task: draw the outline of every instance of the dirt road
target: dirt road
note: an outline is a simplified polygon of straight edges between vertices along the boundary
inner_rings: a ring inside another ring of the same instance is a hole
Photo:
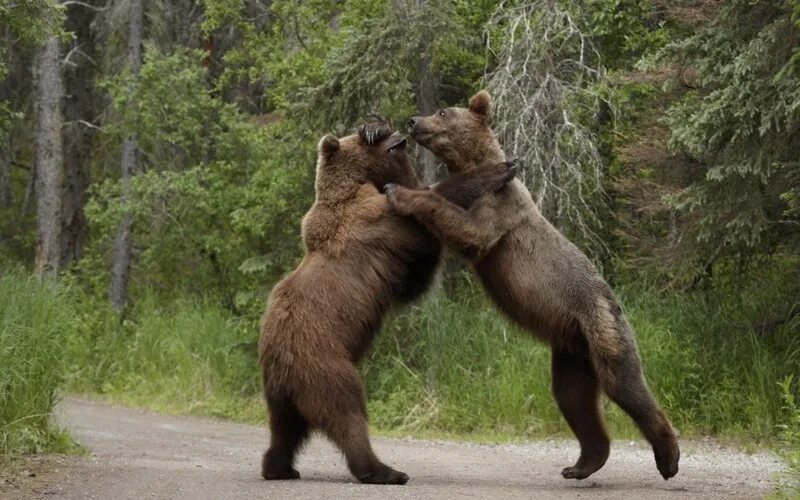
[[[339,453],[322,438],[316,436],[301,456],[298,467],[303,479],[296,481],[265,482],[259,477],[260,459],[268,438],[265,428],[194,418],[165,416],[140,410],[119,408],[71,398],[59,406],[59,418],[76,439],[92,451],[89,457],[52,457],[31,461],[26,470],[0,485],[0,499],[221,499],[412,498],[629,498],[758,498],[770,491],[782,464],[769,454],[749,455],[701,443],[683,442],[679,476],[664,482],[656,471],[651,452],[640,443],[615,441],[608,464],[591,478],[582,482],[561,479],[559,471],[575,459],[578,445],[570,441],[551,441],[514,445],[482,445],[402,439],[374,439],[377,455],[412,477],[406,486],[371,486],[354,483]]]

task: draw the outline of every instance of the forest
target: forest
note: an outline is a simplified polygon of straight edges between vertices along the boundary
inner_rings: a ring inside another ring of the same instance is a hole
[[[325,133],[350,134],[367,119],[381,117],[402,131],[408,117],[458,105],[482,88],[494,96],[494,130],[545,216],[593,260],[620,297],[637,335],[648,382],[681,435],[771,447],[800,473],[800,323],[800,1],[796,0],[196,0],[0,0],[0,456],[74,448],[71,438],[49,421],[53,406],[63,394],[77,394],[166,412],[207,415],[255,423],[266,422],[257,361],[258,323],[271,287],[303,258],[299,223],[313,201],[316,144]],[[518,440],[570,433],[550,396],[549,351],[519,332],[492,307],[465,261],[449,255],[436,285],[421,302],[391,313],[362,368],[372,427],[390,435],[464,436],[479,440]],[[421,179],[432,184],[449,174],[429,152],[410,146]],[[609,404],[611,434],[635,438],[637,431],[619,410]]]

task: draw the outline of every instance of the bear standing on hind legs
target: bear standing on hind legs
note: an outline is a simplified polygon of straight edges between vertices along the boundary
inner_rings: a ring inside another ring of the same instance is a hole
[[[262,320],[259,347],[265,394],[270,418],[271,442],[261,464],[264,479],[295,479],[300,477],[294,466],[295,457],[313,429],[320,430],[340,448],[353,475],[362,483],[405,484],[409,476],[382,463],[373,452],[367,432],[367,415],[362,383],[356,365],[370,345],[384,315],[392,304],[416,299],[429,285],[440,260],[441,244],[416,220],[395,214],[377,187],[392,182],[414,188],[418,182],[405,154],[405,138],[378,122],[363,126],[359,134],[341,138],[326,135],[319,143],[315,203],[303,219],[302,232],[307,254],[297,268],[273,288]],[[514,176],[514,168],[502,163],[481,171],[438,184],[434,189],[459,205],[468,207],[474,200],[505,185]]]
[[[497,306],[516,323],[548,343],[552,350],[553,391],[560,410],[580,443],[581,452],[577,463],[561,471],[564,478],[584,479],[601,468],[609,455],[610,443],[599,406],[601,389],[632,418],[653,448],[657,469],[666,480],[677,474],[680,451],[675,434],[666,416],[651,394],[645,382],[634,334],[613,292],[588,258],[541,215],[526,187],[517,179],[504,188],[480,198],[469,211],[455,205],[433,192],[386,185],[387,196],[399,214],[413,216],[454,249],[470,260],[483,285]],[[446,108],[426,117],[414,117],[409,122],[409,131],[415,140],[443,160],[451,172],[462,175],[505,161],[505,156],[491,128],[491,101],[488,92],[481,91],[470,99],[469,108]]]

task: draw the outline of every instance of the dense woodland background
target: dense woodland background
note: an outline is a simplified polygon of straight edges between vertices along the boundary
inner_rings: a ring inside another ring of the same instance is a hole
[[[0,391],[0,434],[4,453],[47,448],[69,440],[48,427],[46,414],[60,388],[173,411],[204,413],[263,422],[255,353],[258,319],[270,287],[302,258],[299,223],[312,201],[315,143],[325,132],[348,134],[367,117],[382,116],[401,126],[408,116],[464,103],[474,91],[486,87],[496,99],[495,129],[546,216],[592,257],[621,296],[639,334],[648,379],[684,436],[711,434],[791,448],[800,442],[800,300],[800,2],[796,0],[533,0],[529,1],[355,0],[0,0]],[[421,303],[389,318],[364,369],[373,424],[385,430],[531,437],[565,432],[549,393],[548,351],[513,330],[490,306],[463,263],[449,259],[440,286]],[[415,150],[420,176],[430,183],[446,174],[430,154]],[[630,424],[609,406],[616,434],[635,435]]]

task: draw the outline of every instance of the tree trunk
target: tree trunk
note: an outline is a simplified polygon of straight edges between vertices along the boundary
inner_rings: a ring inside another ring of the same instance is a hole
[[[439,98],[438,93],[438,76],[432,68],[432,50],[433,34],[429,33],[429,37],[424,38],[419,51],[418,72],[418,83],[415,98],[419,114],[425,116],[430,115],[437,111]],[[437,182],[438,176],[437,161],[435,155],[425,148],[417,147],[417,164],[421,174],[422,182],[426,185],[431,185]],[[443,288],[443,272],[441,267],[436,273],[432,281],[430,297],[436,300]],[[420,8],[427,8],[426,2],[421,2]]]
[[[131,261],[132,239],[132,229],[133,221],[130,213],[125,213],[118,229],[114,247],[114,259],[111,271],[111,282],[109,292],[109,297],[116,311],[121,312],[127,303]],[[128,46],[128,64],[134,75],[138,76],[141,68],[141,51],[143,35],[143,17],[142,0],[132,0],[130,7]],[[136,134],[132,134],[123,144],[121,162],[121,171],[123,203],[127,204],[130,191],[130,179],[138,170]]]
[[[27,181],[21,209],[21,213],[22,217],[26,217],[30,215],[32,209],[33,201],[35,197],[35,190],[37,174],[37,169],[36,162],[34,161]]]
[[[14,153],[12,139],[12,129],[14,124],[10,122],[11,127],[4,131],[0,130],[0,167],[0,206],[5,207],[12,207],[14,200],[14,193],[12,185],[12,176]],[[7,73],[0,80],[0,103],[13,103],[18,101],[15,98],[13,90],[21,86],[13,77],[15,68],[7,68]]]
[[[65,116],[68,125],[65,130],[64,161],[65,182],[63,204],[61,267],[65,268],[82,258],[88,231],[84,209],[91,157],[92,129],[80,123],[80,121],[90,122],[94,119],[93,106],[93,84],[95,77],[95,70],[93,62],[95,58],[94,41],[91,30],[91,24],[96,14],[95,10],[79,5],[72,5],[68,11],[67,29],[75,34],[73,45],[82,53],[73,58],[74,67],[65,71],[65,81],[66,97],[64,106]]]
[[[434,113],[438,107],[438,93],[437,89],[438,79],[431,66],[431,60],[430,45],[421,50],[418,66],[419,83],[416,94],[416,102],[419,114],[427,116]],[[435,183],[438,179],[437,164],[435,156],[425,148],[418,148],[418,154],[417,163],[420,167],[423,182],[428,185]]]
[[[10,148],[0,148],[0,206],[9,207],[13,204],[13,198],[11,186],[11,153]]]
[[[35,64],[36,108],[37,129],[35,150],[36,166],[35,190],[37,197],[37,240],[35,270],[40,277],[52,276],[58,273],[60,258],[62,191],[63,174],[62,169],[62,133],[63,119],[61,108],[61,100],[63,93],[60,43],[57,37],[50,37],[37,56]]]

